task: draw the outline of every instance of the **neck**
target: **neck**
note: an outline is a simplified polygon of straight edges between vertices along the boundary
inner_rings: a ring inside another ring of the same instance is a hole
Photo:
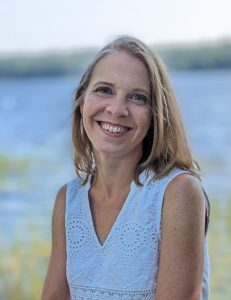
[[[93,181],[92,186],[94,189],[98,189],[104,194],[106,199],[112,199],[122,192],[130,190],[130,185],[134,178],[137,164],[139,160],[138,157],[135,162],[131,162],[128,158],[118,160],[114,158],[106,159],[96,159],[96,174]]]

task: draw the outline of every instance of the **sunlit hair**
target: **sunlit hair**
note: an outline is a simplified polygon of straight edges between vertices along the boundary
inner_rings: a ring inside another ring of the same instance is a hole
[[[165,67],[161,60],[143,43],[136,38],[125,36],[116,39],[103,48],[99,53],[83,75],[76,93],[74,101],[72,136],[74,148],[74,155],[76,171],[80,175],[83,171],[86,176],[83,181],[85,183],[89,175],[94,174],[96,168],[91,144],[84,129],[80,109],[80,105],[83,100],[85,92],[90,82],[96,64],[104,57],[113,53],[125,52],[143,62],[146,67],[149,76],[151,97],[150,104],[152,112],[152,119],[151,124],[143,143],[143,154],[137,166],[134,181],[139,184],[139,174],[146,169],[154,172],[153,179],[160,179],[168,173],[174,166],[191,172],[199,178],[199,166],[192,158],[188,145],[183,125],[181,115],[175,97],[169,82]]]

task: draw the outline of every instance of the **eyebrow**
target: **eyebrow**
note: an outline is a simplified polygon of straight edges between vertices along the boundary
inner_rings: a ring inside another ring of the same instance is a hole
[[[95,87],[97,85],[102,85],[100,84],[104,85],[107,85],[113,87],[114,85],[113,83],[105,81],[98,81],[94,83],[93,86]],[[142,92],[148,95],[149,97],[150,93],[150,92],[142,88],[135,88],[131,91],[136,92]]]
[[[100,85],[100,84],[105,85],[114,86],[114,84],[106,81],[98,81],[96,82],[95,82],[93,86]]]

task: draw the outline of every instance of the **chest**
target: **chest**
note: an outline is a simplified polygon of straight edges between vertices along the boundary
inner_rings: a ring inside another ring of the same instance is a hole
[[[94,203],[88,199],[85,193],[79,193],[75,199],[80,202],[74,201],[75,207],[71,210],[67,209],[71,215],[66,220],[67,246],[67,270],[68,282],[80,286],[94,286],[108,288],[111,294],[112,289],[121,291],[125,290],[134,291],[134,295],[127,299],[142,299],[138,291],[152,290],[154,286],[157,271],[159,256],[160,238],[159,231],[160,225],[158,217],[161,211],[156,209],[155,202],[140,190],[136,189],[130,193],[124,202],[111,203],[110,205]],[[113,299],[110,294],[106,299]],[[104,299],[101,295],[98,299]]]
[[[125,199],[121,200],[123,201],[112,202],[114,203],[109,203],[93,201],[89,200],[90,213],[95,233],[98,239],[100,244],[103,245],[116,222],[119,215],[122,210],[124,205]]]

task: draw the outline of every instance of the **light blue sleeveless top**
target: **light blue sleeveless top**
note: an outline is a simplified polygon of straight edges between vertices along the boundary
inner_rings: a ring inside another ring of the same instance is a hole
[[[94,229],[90,207],[89,203],[88,192],[90,188],[90,178],[84,186],[80,185],[80,180],[77,178],[67,183],[66,206],[65,224],[66,232],[67,261],[66,266],[67,278],[72,299],[79,300],[112,300],[116,299],[125,300],[139,300],[143,299],[154,300],[158,270],[161,236],[161,213],[164,195],[167,186],[170,181],[179,174],[188,172],[180,169],[173,169],[167,176],[160,180],[152,181],[149,180],[145,171],[139,177],[143,185],[141,188],[132,182],[130,191],[126,200],[108,236],[103,245],[100,244]],[[201,300],[207,300],[209,292],[209,260],[207,248],[207,242],[205,238],[204,255],[204,270],[201,294]]]

